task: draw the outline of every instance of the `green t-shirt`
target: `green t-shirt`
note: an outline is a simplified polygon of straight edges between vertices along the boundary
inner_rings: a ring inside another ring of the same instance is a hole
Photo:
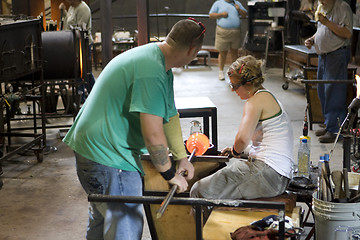
[[[172,70],[166,72],[164,57],[159,47],[154,42],[127,51],[114,58],[102,71],[85,103],[78,114],[72,126],[63,141],[67,144],[76,152],[84,157],[104,165],[119,169],[130,171],[140,171],[143,175],[143,171],[139,155],[146,152],[140,124],[140,112],[160,116],[167,122],[169,118],[177,114],[174,101],[173,80]]]

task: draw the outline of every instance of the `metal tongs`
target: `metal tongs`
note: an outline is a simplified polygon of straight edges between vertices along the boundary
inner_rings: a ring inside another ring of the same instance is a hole
[[[357,96],[356,98],[354,98],[348,107],[348,112],[346,117],[341,125],[337,134],[333,145],[331,149],[329,155],[330,160],[335,148],[337,142],[341,133],[348,133],[352,127],[354,121],[357,115],[358,110],[360,107],[360,100]]]

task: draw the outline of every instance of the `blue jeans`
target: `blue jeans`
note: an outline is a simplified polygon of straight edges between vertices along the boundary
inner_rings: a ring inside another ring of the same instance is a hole
[[[89,208],[89,216],[86,239],[91,240],[140,240],[142,236],[143,226],[143,208],[142,204],[119,203],[105,203],[91,202]],[[142,196],[142,180],[139,172],[125,171],[105,166],[85,158],[75,152],[77,172],[80,182],[87,194],[100,194],[124,196]]]
[[[337,133],[339,129],[339,124],[341,124],[345,118],[347,113],[346,99],[347,97],[347,84],[329,83],[325,83],[323,84],[318,84],[318,95],[321,103],[323,116],[324,116],[326,128],[329,132],[333,133]],[[350,47],[345,47],[347,48],[342,48],[330,53],[322,55],[319,55],[318,62],[318,67],[317,78],[320,80],[344,80],[348,79],[348,74],[347,69],[350,58]]]

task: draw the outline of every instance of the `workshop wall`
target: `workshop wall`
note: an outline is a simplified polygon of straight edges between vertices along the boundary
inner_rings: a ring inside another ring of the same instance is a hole
[[[187,18],[186,16],[166,17],[166,14],[184,14],[195,15],[196,20],[203,22],[207,29],[204,41],[204,45],[214,45],[216,21],[208,18],[208,13],[214,1],[212,0],[184,0],[180,1],[160,0],[149,0],[149,15],[161,14],[164,16],[154,17],[156,16],[150,17],[149,28],[150,37],[157,36],[163,37],[179,19]],[[122,0],[112,2],[113,31],[122,30],[126,30],[132,33],[137,29],[136,8],[136,1],[132,0]],[[93,33],[97,32],[101,32],[101,24],[100,11],[94,8],[90,0],[90,6],[93,12]],[[242,25],[243,35],[242,39],[244,38],[248,24],[247,19],[244,19]],[[240,0],[244,7],[247,8],[247,2],[244,0]],[[205,15],[207,16],[196,16],[196,14]]]

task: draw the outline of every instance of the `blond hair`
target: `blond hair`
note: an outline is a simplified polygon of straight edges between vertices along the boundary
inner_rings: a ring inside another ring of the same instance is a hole
[[[234,77],[236,80],[235,84],[243,85],[249,82],[255,86],[253,87],[258,87],[264,82],[264,78],[262,73],[263,63],[261,60],[257,60],[254,56],[249,55],[238,58],[236,61],[232,63],[227,72],[228,76],[230,77]]]

